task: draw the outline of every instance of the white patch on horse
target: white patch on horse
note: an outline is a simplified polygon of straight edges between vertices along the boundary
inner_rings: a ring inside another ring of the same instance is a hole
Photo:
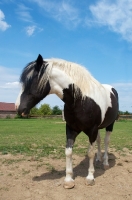
[[[67,148],[65,149],[66,161],[66,175],[65,180],[66,182],[73,181],[72,177],[73,175],[72,159],[72,148]]]
[[[16,100],[15,105],[16,110],[17,110],[20,104],[20,97],[23,91],[23,90],[22,86],[21,89]]]
[[[51,88],[50,94],[55,93],[58,97],[62,99],[63,97],[63,90],[64,88],[68,88],[69,84],[74,82],[72,80],[67,74],[64,73],[64,72],[57,68],[52,68],[51,75],[50,73],[49,80]]]

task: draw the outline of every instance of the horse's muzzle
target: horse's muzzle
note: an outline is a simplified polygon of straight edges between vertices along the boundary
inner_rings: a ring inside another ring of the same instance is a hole
[[[20,109],[22,108],[18,107],[17,111],[18,115],[19,115],[23,117],[27,117],[29,114],[29,110],[27,110],[27,108]]]

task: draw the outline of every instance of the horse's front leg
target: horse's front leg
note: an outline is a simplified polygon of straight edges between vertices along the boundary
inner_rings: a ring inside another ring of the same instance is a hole
[[[70,146],[68,149],[68,146],[65,150],[66,160],[66,176],[64,182],[64,188],[69,189],[69,188],[73,188],[75,185],[73,178],[73,174],[72,159],[72,149]]]
[[[73,145],[75,141],[76,136],[79,134],[80,133],[78,133],[74,131],[66,124],[66,132],[67,140],[65,152],[66,158],[66,176],[64,182],[64,188],[69,189],[74,187],[75,185],[75,183],[73,179],[73,173],[72,158],[72,153]]]

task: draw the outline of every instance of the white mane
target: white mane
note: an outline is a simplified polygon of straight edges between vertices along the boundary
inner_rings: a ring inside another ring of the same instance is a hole
[[[48,71],[52,70],[50,69],[54,67],[55,67],[61,70],[67,74],[73,81],[73,83],[81,89],[83,96],[87,95],[87,93],[91,90],[93,91],[95,84],[99,89],[102,85],[89,73],[87,69],[80,65],[75,63],[69,62],[61,59],[57,59],[51,58],[53,59],[48,59],[44,61],[48,61],[49,65],[48,67],[49,67]]]

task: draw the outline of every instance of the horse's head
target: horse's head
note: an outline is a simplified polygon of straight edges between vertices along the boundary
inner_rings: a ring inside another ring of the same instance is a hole
[[[48,62],[44,61],[41,55],[39,55],[36,61],[29,63],[24,69],[21,75],[20,80],[22,87],[20,94],[18,96],[16,103],[16,108],[18,112],[18,114],[23,115],[23,116],[29,114],[30,110],[46,96],[49,94],[50,90],[50,86],[49,81],[47,77],[46,70],[48,66]]]

